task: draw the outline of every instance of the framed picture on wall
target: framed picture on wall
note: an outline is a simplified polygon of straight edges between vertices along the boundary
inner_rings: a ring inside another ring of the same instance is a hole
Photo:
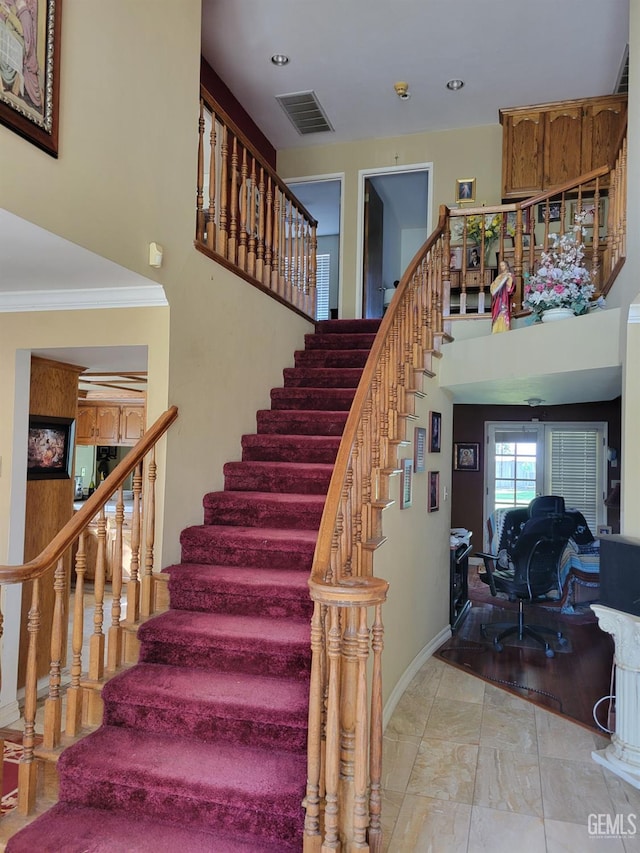
[[[431,411],[429,415],[429,448],[430,452],[440,452],[441,446],[441,413],[433,411]]]
[[[414,472],[421,473],[425,471],[426,440],[427,436],[425,427],[416,427],[414,431]]]
[[[454,470],[471,471],[479,471],[479,443],[454,443]]]
[[[430,471],[428,475],[428,484],[427,507],[428,512],[439,511],[439,471]]]
[[[28,436],[27,479],[69,479],[71,475],[72,459],[72,450],[74,442],[75,423],[73,419],[56,417],[40,416],[29,416]]]
[[[464,202],[471,202],[475,201],[476,183],[476,179],[474,178],[456,179],[456,187],[455,200],[457,203]]]
[[[410,507],[412,503],[413,460],[409,459],[403,459],[401,462],[401,492],[400,509],[404,509]]]

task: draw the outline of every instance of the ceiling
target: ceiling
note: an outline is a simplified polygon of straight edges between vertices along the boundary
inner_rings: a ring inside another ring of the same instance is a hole
[[[202,53],[277,149],[317,145],[497,123],[499,108],[605,94],[615,91],[628,39],[628,0],[455,0],[322,0],[203,0]],[[157,283],[67,242],[0,208],[0,310],[22,310],[23,299],[58,298],[62,291],[88,295],[86,307],[107,307],[119,288],[124,301],[138,297],[159,305],[164,297]],[[300,136],[279,104],[275,96],[303,91],[315,91],[334,131]],[[73,348],[69,351],[43,350],[39,353],[107,372],[146,370],[146,353]],[[395,81],[408,81],[411,98],[401,101],[393,90]],[[278,69],[269,59],[277,52],[290,56],[290,64]],[[448,92],[444,83],[455,77],[466,83],[459,92]]]

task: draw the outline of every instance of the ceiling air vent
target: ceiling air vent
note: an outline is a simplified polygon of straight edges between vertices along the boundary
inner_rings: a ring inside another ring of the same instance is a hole
[[[627,44],[622,60],[614,92],[614,94],[627,94],[628,92],[629,56],[628,55],[629,48]]]
[[[303,135],[330,131],[334,130],[327,118],[325,113],[313,91],[308,91],[275,96],[298,132]]]

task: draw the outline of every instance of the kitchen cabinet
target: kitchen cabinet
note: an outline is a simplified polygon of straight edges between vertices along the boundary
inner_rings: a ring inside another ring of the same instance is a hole
[[[134,445],[144,433],[145,425],[146,409],[144,400],[122,403],[102,401],[80,401],[78,405],[76,433],[76,443],[80,445],[102,445],[106,446],[127,445]]]
[[[527,197],[576,178],[598,167],[612,163],[621,131],[626,120],[627,95],[612,95],[591,99],[559,102],[500,110],[499,115],[503,130],[502,174],[502,194],[504,199]],[[600,182],[600,189],[606,188],[609,184],[605,175]]]

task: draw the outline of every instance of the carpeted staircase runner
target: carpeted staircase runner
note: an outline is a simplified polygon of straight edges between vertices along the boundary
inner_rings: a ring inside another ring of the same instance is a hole
[[[346,418],[379,321],[321,321],[305,339],[305,350],[295,352],[295,367],[284,369],[284,386],[271,391],[272,408],[257,413],[257,434],[242,437],[242,461],[224,465],[225,490],[204,496],[204,523],[182,531],[180,564],[164,569],[169,575],[170,609],[145,622],[138,631],[141,647],[138,664],[112,678],[103,688],[104,712],[102,727],[63,752],[58,762],[60,802],[8,841],[7,853],[264,853],[302,850],[310,653],[310,619],[312,608],[307,584],[325,497]]]

